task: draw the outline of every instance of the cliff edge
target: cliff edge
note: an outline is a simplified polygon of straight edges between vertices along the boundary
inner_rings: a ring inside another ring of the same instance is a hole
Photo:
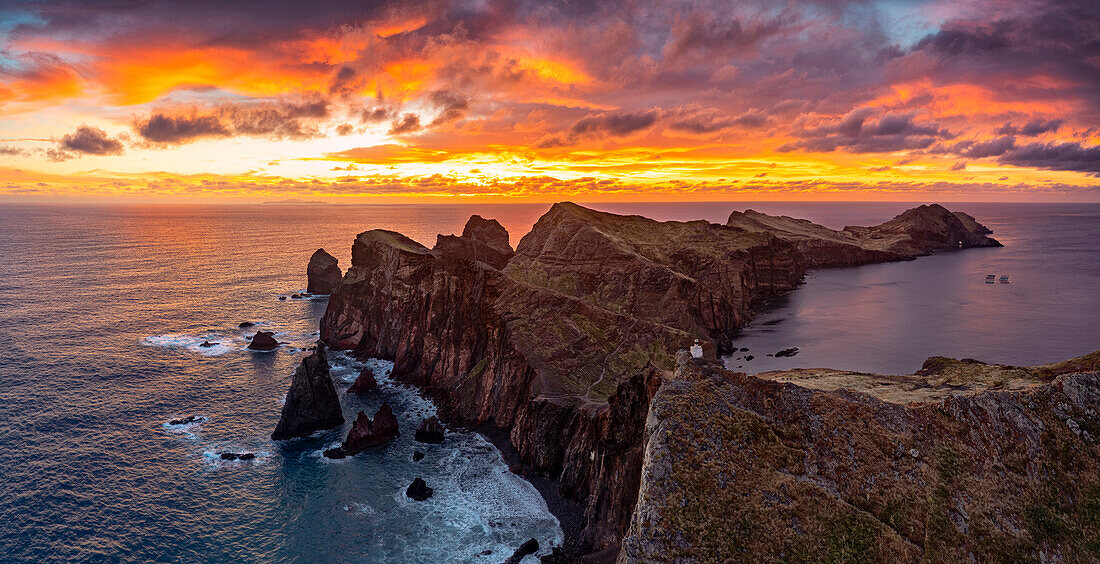
[[[646,449],[637,506],[619,558],[620,563],[735,560],[776,561],[1082,561],[1100,557],[1100,450],[1096,442],[1100,435],[1100,355],[1100,351],[1071,361],[1038,367],[1014,367],[933,357],[917,375],[893,376],[826,370],[795,370],[747,376],[680,353],[674,375],[666,379],[653,398],[646,424]]]

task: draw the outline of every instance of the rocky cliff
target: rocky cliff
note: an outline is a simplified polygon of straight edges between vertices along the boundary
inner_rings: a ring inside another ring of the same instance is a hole
[[[859,244],[824,236],[811,247],[827,256],[809,256],[803,238],[777,235],[772,229],[701,222],[659,222],[636,216],[618,216],[564,203],[554,205],[512,251],[505,231],[495,222],[473,216],[461,236],[441,236],[431,249],[394,232],[377,230],[359,234],[352,247],[352,263],[321,320],[322,338],[333,347],[352,350],[359,356],[393,359],[395,377],[419,385],[438,401],[443,415],[451,422],[473,425],[491,423],[508,432],[524,469],[556,481],[563,497],[577,504],[582,517],[576,550],[616,550],[633,510],[640,473],[643,430],[651,398],[663,376],[674,368],[674,351],[700,338],[710,359],[729,345],[731,336],[762,303],[798,285],[808,267],[853,263],[849,247],[864,248]],[[855,263],[901,259],[900,244],[909,241],[913,250],[957,246],[954,232],[935,235],[942,243],[927,243],[924,232],[903,223],[880,232],[891,234],[890,251],[868,247]],[[853,240],[876,238],[852,234]]]
[[[666,378],[652,400],[646,427],[646,448],[637,505],[619,562],[804,561],[1088,561],[1100,558],[1100,382],[1100,351],[1063,363],[1029,368],[989,365],[972,360],[930,359],[918,375],[890,376],[823,370],[797,370],[747,376],[681,353],[673,377]]]
[[[888,222],[872,227],[849,226],[837,231],[805,220],[783,216],[771,216],[752,210],[731,213],[726,225],[750,231],[770,233],[797,246],[810,266],[846,266],[911,259],[940,249],[1002,246],[999,242],[987,236],[993,232],[963,212],[951,212],[937,203],[909,209]]]

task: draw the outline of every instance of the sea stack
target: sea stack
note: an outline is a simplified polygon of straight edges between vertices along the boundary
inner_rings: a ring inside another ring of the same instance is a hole
[[[443,426],[439,421],[437,417],[433,416],[422,421],[415,433],[414,439],[418,442],[432,444],[439,444],[445,441],[445,431]]]
[[[303,359],[301,364],[295,372],[282,411],[281,419],[271,437],[275,440],[283,440],[298,437],[306,436],[318,430],[331,428],[344,423],[338,396],[331,379],[324,344],[319,341],[313,353]]]
[[[377,389],[377,382],[373,375],[373,371],[369,367],[363,369],[353,384],[347,390],[348,393],[366,393],[371,392]]]
[[[259,331],[254,336],[248,346],[248,349],[262,351],[270,351],[275,349],[279,346],[279,342],[274,337],[274,332]]]
[[[341,282],[342,276],[337,259],[328,253],[323,248],[317,250],[311,257],[307,266],[307,277],[308,281],[307,292],[311,294],[330,294],[334,292]]]
[[[382,445],[391,441],[399,436],[398,420],[387,403],[383,403],[372,420],[364,412],[360,411],[352,428],[341,446],[326,452],[325,455],[331,458],[341,458],[355,454],[369,447]]]

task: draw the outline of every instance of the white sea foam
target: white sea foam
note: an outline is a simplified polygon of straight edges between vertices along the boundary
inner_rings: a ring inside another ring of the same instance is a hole
[[[251,327],[225,331],[212,331],[194,335],[178,333],[171,333],[146,337],[141,340],[142,345],[167,348],[181,348],[205,356],[218,356],[234,351],[246,350],[252,338],[264,322],[260,321]],[[300,333],[273,331],[274,337],[282,345],[277,350],[281,349],[292,352],[306,349],[316,343],[316,336],[306,333]],[[265,353],[274,351],[249,351],[256,353]],[[212,346],[201,346],[205,342],[209,342]]]
[[[143,345],[149,346],[171,348],[182,348],[206,356],[216,356],[242,348],[239,338],[213,333],[207,333],[202,335],[168,334],[145,337],[142,341]],[[205,347],[201,345],[205,342],[209,342],[212,346]]]
[[[532,537],[540,542],[539,556],[548,554],[564,540],[560,525],[537,490],[531,484],[509,471],[499,451],[480,434],[451,431],[442,445],[416,443],[412,439],[412,431],[421,419],[437,414],[436,406],[416,389],[391,379],[393,362],[372,359],[367,361],[347,364],[348,372],[371,368],[387,401],[394,407],[402,428],[400,437],[381,451],[375,451],[366,457],[382,457],[374,463],[384,466],[389,489],[384,500],[372,499],[371,504],[390,507],[376,515],[368,512],[348,511],[349,518],[363,518],[366,514],[379,521],[371,526],[378,531],[432,531],[431,535],[418,536],[415,543],[398,536],[377,539],[387,552],[378,562],[496,562],[508,557],[523,542]],[[423,478],[434,493],[427,501],[419,502],[406,497],[406,489],[415,477]],[[341,502],[350,507],[369,503],[364,498]],[[419,462],[411,462],[415,450],[427,455]],[[337,378],[342,381],[352,376],[341,373]],[[536,557],[528,557],[524,562],[538,562]],[[492,555],[480,555],[487,548]]]
[[[209,445],[203,448],[201,456],[204,464],[211,469],[243,468],[251,465],[253,466],[266,464],[270,459],[274,457],[273,453],[261,450],[255,451],[245,448],[237,446],[224,446],[216,447]],[[225,460],[220,457],[222,452],[241,453],[252,453],[256,457],[248,460]]]

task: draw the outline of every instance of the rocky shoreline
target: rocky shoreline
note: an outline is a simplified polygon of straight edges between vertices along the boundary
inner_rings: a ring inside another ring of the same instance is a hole
[[[393,377],[417,385],[436,401],[444,418],[457,425],[500,430],[491,434],[509,458],[540,490],[561,517],[568,536],[565,560],[614,561],[636,513],[652,399],[677,372],[676,351],[699,339],[710,362],[731,348],[731,337],[763,304],[798,286],[807,269],[909,259],[938,250],[999,245],[975,219],[935,205],[916,207],[879,226],[834,230],[791,218],[734,212],[725,226],[702,222],[659,222],[636,216],[618,216],[565,203],[552,206],[513,251],[506,231],[495,221],[473,216],[461,236],[441,236],[431,249],[395,232],[376,230],[359,234],[352,248],[352,265],[333,292],[321,323],[321,338],[330,347],[394,361]]]

